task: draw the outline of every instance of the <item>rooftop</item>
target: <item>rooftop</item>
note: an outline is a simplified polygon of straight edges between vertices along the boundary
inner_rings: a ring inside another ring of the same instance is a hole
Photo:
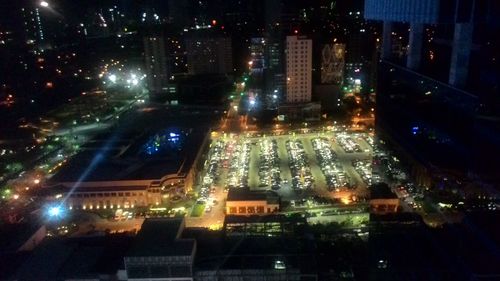
[[[115,274],[119,268],[123,268],[123,256],[134,237],[119,235],[107,236],[84,238],[53,238],[47,239],[37,247],[33,253],[19,267],[17,271],[17,279],[22,280],[57,280],[69,278],[97,278],[103,274]]]
[[[196,243],[195,240],[189,239],[180,239],[180,236],[184,227],[184,223],[183,219],[176,219],[151,218],[145,220],[136,238],[134,243],[128,252],[126,256],[130,257],[145,256],[190,256],[193,252]]]
[[[15,252],[31,238],[43,225],[35,221],[31,221],[33,222],[29,222],[14,224],[4,224],[0,226],[0,253],[4,253]]]
[[[210,127],[213,111],[201,110],[153,108],[146,112],[132,113],[124,117],[120,123],[107,132],[95,137],[82,148],[80,153],[74,157],[51,178],[51,183],[89,181],[146,180],[159,179],[166,175],[173,174],[186,174],[191,167],[199,149]]]
[[[197,240],[197,254],[195,262],[195,266],[196,270],[233,269],[254,269],[273,270],[277,260],[283,260],[288,270],[293,269],[300,269],[301,272],[307,272],[312,270],[315,266],[315,259],[307,250],[301,249],[297,240],[293,239],[262,237],[231,238],[225,237],[204,239],[200,236]]]
[[[377,184],[370,186],[370,189],[371,199],[398,199],[397,195],[392,192],[388,185],[384,183],[379,183],[381,184]]]
[[[266,201],[270,203],[278,204],[279,200],[279,196],[276,193],[272,192],[260,192],[251,191],[244,189],[234,189],[234,188],[229,190],[227,197],[227,201]]]

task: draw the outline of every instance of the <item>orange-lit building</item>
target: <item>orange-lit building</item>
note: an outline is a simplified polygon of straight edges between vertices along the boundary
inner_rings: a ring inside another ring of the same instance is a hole
[[[278,212],[279,210],[279,198],[276,194],[272,193],[260,192],[253,192],[244,190],[234,189],[230,189],[227,196],[226,205],[226,215],[261,215]]]
[[[398,197],[394,194],[386,184],[377,184],[379,185],[374,185],[370,187],[371,196],[370,203],[370,212],[373,214],[380,214],[395,213],[399,211],[400,205],[400,201]]]

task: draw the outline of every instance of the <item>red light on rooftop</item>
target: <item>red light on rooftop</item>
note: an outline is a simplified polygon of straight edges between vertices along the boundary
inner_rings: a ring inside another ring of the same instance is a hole
[[[298,29],[294,30],[294,34],[298,34],[298,30],[296,30]]]

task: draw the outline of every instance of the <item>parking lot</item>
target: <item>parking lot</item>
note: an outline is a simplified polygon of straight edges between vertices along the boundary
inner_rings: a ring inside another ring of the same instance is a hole
[[[273,135],[269,136],[261,135],[220,135],[213,138],[211,147],[201,176],[202,180],[200,188],[198,203],[206,204],[205,215],[222,212],[223,204],[217,204],[225,200],[225,192],[230,188],[248,188],[252,190],[271,190],[280,194],[283,200],[289,201],[301,199],[311,195],[329,198],[345,199],[368,198],[368,186],[371,182],[371,170],[372,148],[370,141],[371,137],[367,133],[335,132],[320,132],[322,133],[289,134]]]

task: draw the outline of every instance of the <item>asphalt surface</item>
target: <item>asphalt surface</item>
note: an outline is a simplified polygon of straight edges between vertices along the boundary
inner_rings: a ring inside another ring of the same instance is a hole
[[[362,152],[346,153],[336,141],[335,133],[328,132],[326,133],[288,134],[272,136],[265,136],[265,138],[277,140],[277,144],[281,182],[281,188],[277,191],[280,195],[282,199],[288,201],[301,199],[311,194],[329,198],[337,198],[350,197],[354,195],[360,197],[367,197],[369,193],[367,185],[361,178],[352,165],[352,161],[358,159],[364,160],[371,159],[372,155],[372,150],[370,146],[361,136],[357,137],[353,133],[352,138],[361,148]],[[329,191],[327,188],[325,178],[321,170],[312,145],[311,140],[319,136],[327,138],[330,145],[336,154],[337,158],[351,182],[356,187],[349,189],[343,188],[339,191]],[[301,141],[303,145],[315,183],[312,190],[307,192],[297,192],[291,188],[291,172],[289,166],[289,158],[286,147],[286,140],[296,139]],[[224,211],[225,201],[227,194],[223,191],[227,184],[227,180],[228,168],[224,168],[221,164],[219,168],[220,174],[220,179],[214,186],[216,190],[210,197],[218,201],[217,205],[212,206],[211,211],[205,213],[200,217],[187,217],[187,225],[191,227],[208,227],[215,228],[220,227],[224,219]],[[249,137],[242,135],[234,135],[231,140],[236,140],[237,143],[242,143],[245,139],[257,144],[251,145],[248,184],[250,190],[271,190],[270,186],[264,187],[260,187],[260,179],[258,174],[260,162],[260,149],[259,142],[263,137]],[[227,136],[221,136],[213,139],[213,141],[217,139],[227,141],[231,138]],[[205,176],[206,170],[203,170],[201,177]]]

